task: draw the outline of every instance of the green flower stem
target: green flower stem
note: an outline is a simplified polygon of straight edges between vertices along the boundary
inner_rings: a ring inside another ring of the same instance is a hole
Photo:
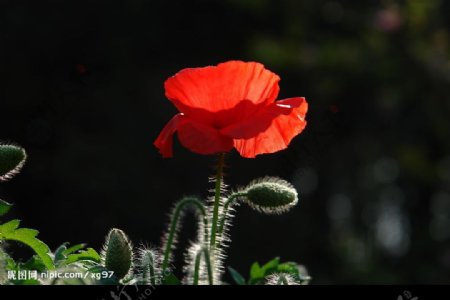
[[[203,219],[205,229],[205,239],[208,240],[208,223],[206,215],[206,211],[204,206],[201,201],[194,197],[186,197],[179,201],[176,205],[174,209],[173,213],[171,217],[170,227],[165,247],[164,252],[164,256],[162,266],[163,273],[167,268],[169,264],[170,253],[171,253],[173,243],[178,226],[178,224],[181,214],[182,210],[187,206],[191,205],[197,208]]]
[[[215,187],[215,195],[213,207],[213,214],[211,232],[210,247],[213,251],[216,245],[217,226],[220,202],[221,192],[222,179],[223,175],[224,159],[225,155],[226,154],[223,153],[219,154],[219,158],[217,168]]]
[[[199,277],[199,273],[201,258],[202,254],[203,254],[205,261],[207,269],[208,275],[208,280],[210,285],[213,285],[212,267],[211,264],[210,256],[208,248],[204,247],[202,247],[198,252],[195,259],[195,263],[194,278],[193,283],[194,285],[198,285]]]
[[[223,213],[220,220],[220,224],[218,229],[218,233],[220,237],[223,233],[225,222],[227,216],[228,210],[231,204],[232,204],[240,197],[246,196],[246,193],[240,192],[242,193],[233,193],[227,200],[224,205],[223,209]]]

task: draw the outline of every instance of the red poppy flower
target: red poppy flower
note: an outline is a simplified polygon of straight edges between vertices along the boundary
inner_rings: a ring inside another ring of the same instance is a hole
[[[262,64],[254,62],[230,61],[215,66],[183,69],[165,82],[166,97],[173,103],[180,112],[172,118],[162,131],[154,143],[164,157],[172,157],[173,134],[177,132],[181,144],[193,152],[201,154],[211,154],[230,151],[234,147],[243,157],[252,158],[259,154],[276,152],[286,148],[294,137],[303,131],[306,125],[305,117],[308,106],[304,97],[298,97],[275,101],[279,91],[279,76],[264,68]]]

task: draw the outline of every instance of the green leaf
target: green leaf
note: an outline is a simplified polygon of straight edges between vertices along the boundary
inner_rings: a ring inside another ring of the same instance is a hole
[[[17,266],[17,264],[14,260],[14,259],[8,256],[6,256],[6,269],[9,270],[16,270]]]
[[[10,179],[19,172],[25,162],[27,156],[25,151],[23,148],[13,145],[8,145],[0,144],[0,182],[5,181]]]
[[[279,258],[277,257],[262,266],[258,265],[260,264],[256,262],[252,265],[250,272],[249,284],[253,285],[254,284],[258,284],[262,282],[267,275],[274,272],[278,266],[279,264]]]
[[[281,258],[277,257],[262,266],[255,262],[251,267],[249,279],[248,284],[252,285],[256,285],[264,283],[266,277],[274,273],[287,273],[293,276],[296,281],[302,283],[307,284],[311,278],[308,274],[306,268],[294,262],[290,262],[280,263],[280,259]]]
[[[296,263],[292,262],[286,262],[288,263],[283,263],[278,266],[278,271],[285,273],[288,273],[294,276],[295,277],[299,277],[299,271],[298,266]]]
[[[52,270],[54,269],[54,265],[52,259],[49,255],[50,251],[49,247],[44,243],[35,237],[38,235],[38,231],[33,229],[23,228],[18,228],[20,224],[20,220],[13,220],[1,225],[0,226],[0,240],[11,240],[20,242],[31,247],[42,260],[47,269]]]
[[[63,251],[63,254],[66,255],[72,254],[84,248],[85,248],[86,244],[82,243],[80,244],[78,244],[70,247]]]
[[[5,214],[9,211],[12,206],[13,205],[5,201],[0,199],[0,216],[4,215]]]
[[[54,261],[55,265],[58,265],[58,263],[65,260],[66,259],[66,255],[64,253],[65,249],[66,251],[67,249],[66,245],[69,243],[64,243],[58,247],[55,251],[54,256]]]
[[[10,233],[14,232],[15,228],[16,230],[20,224],[20,220],[15,219],[1,225],[0,226],[0,227],[2,231],[0,231],[0,239],[2,236],[2,232],[6,234],[6,233]]]
[[[232,278],[233,278],[236,283],[236,284],[241,285],[245,285],[245,279],[238,271],[231,267],[228,267],[228,269]]]
[[[82,250],[77,253],[71,254],[67,256],[66,263],[69,264],[83,260],[88,260],[100,263],[101,259],[101,258],[97,251],[92,248],[87,248],[86,250]]]
[[[262,269],[264,273],[264,275],[265,275],[272,272],[277,270],[277,268],[280,263],[280,259],[281,258],[277,257],[275,258],[264,265],[263,264]]]
[[[258,262],[254,262],[251,267],[250,272],[250,279],[259,278],[264,276],[264,273],[260,266]]]
[[[36,270],[40,272],[44,272],[47,269],[45,265],[40,257],[36,255],[33,255],[28,261],[24,263],[19,265],[19,269],[26,270]]]

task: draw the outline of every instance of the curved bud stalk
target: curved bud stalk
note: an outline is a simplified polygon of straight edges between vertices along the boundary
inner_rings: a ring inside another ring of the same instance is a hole
[[[300,283],[296,281],[292,275],[288,273],[275,273],[266,277],[266,285],[300,285]]]
[[[195,260],[195,266],[193,280],[193,284],[198,286],[199,282],[200,270],[200,265],[202,261],[202,257],[203,257],[203,261],[205,266],[206,266],[206,270],[208,277],[208,283],[213,286],[213,269],[212,269],[210,253],[207,247],[203,247],[201,248],[200,248],[196,255]]]
[[[184,255],[184,261],[183,272],[185,275],[183,279],[183,284],[187,285],[191,285],[193,283],[194,279],[195,262],[196,256],[199,250],[203,247],[204,243],[203,243],[199,241],[195,242],[191,242],[191,243]],[[204,283],[204,276],[205,272],[204,267],[203,265],[200,265],[199,275],[201,279],[200,278],[200,282]]]
[[[183,280],[184,284],[193,284],[197,258],[198,253],[201,252],[203,247],[206,247],[209,251],[209,255],[211,266],[212,282],[216,285],[221,285],[221,278],[224,272],[223,262],[226,258],[225,253],[225,249],[227,248],[229,240],[227,233],[227,229],[230,224],[230,220],[233,216],[232,212],[234,211],[231,207],[226,215],[224,213],[222,204],[219,208],[219,215],[222,219],[225,218],[222,234],[217,233],[216,238],[216,245],[214,248],[210,248],[208,241],[202,234],[198,234],[196,241],[190,245],[185,254],[185,263],[183,270],[186,275]],[[198,273],[199,275],[199,285],[209,284],[209,275],[207,267],[204,260],[201,260]],[[209,224],[211,224],[212,212],[213,208],[209,206],[208,211]],[[203,228],[203,224],[201,222],[198,229]],[[223,199],[219,202],[223,203]]]
[[[234,216],[232,213],[232,207],[237,204],[237,200],[242,197],[243,197],[247,196],[245,192],[235,192],[237,193],[232,193],[224,203],[218,230],[219,236],[223,237],[223,235],[226,230],[228,224],[226,222]]]
[[[206,217],[206,222],[205,222],[199,218],[197,222],[197,230],[195,242],[191,242],[189,246],[186,250],[184,254],[184,259],[183,272],[185,275],[183,279],[183,284],[188,284],[186,285],[192,284],[195,265],[195,258],[197,253],[202,246],[208,245],[209,235],[209,231],[208,224],[210,224],[209,214]],[[205,273],[203,268],[201,268],[200,273],[203,274]]]
[[[138,284],[147,285],[153,285],[160,284],[160,275],[159,264],[160,266],[159,256],[156,250],[145,248],[139,250],[136,264],[139,273]]]
[[[0,181],[6,181],[10,179],[19,173],[25,163],[27,156],[26,151],[22,148],[18,146],[6,144],[0,144]]]
[[[132,245],[125,233],[122,230],[113,228],[115,229],[111,229],[107,236],[101,255],[103,264],[108,270],[113,271],[115,276],[120,280],[130,273],[133,263],[133,256]]]
[[[298,193],[291,183],[276,177],[263,177],[265,178],[258,179],[252,182],[241,192],[244,196],[240,198],[251,207],[256,210],[268,214],[280,214],[287,211],[296,205],[298,201]]]
[[[219,279],[217,276],[218,273],[214,269],[213,263],[213,258],[209,250],[209,246],[207,244],[206,246],[201,243],[192,243],[188,249],[185,259],[186,264],[183,271],[187,274],[183,280],[183,284],[188,285],[205,285],[210,284],[210,285],[219,283]]]
[[[226,251],[230,244],[231,240],[229,233],[229,229],[232,225],[232,221],[235,215],[235,207],[241,203],[234,201],[230,201],[231,197],[227,198],[222,198],[220,203],[221,203],[219,210],[219,220],[217,229],[217,233],[216,244],[213,252],[210,252],[210,255],[213,268],[214,282],[215,285],[222,283],[221,279],[225,271],[224,262],[227,256]]]
[[[172,251],[176,243],[176,239],[179,227],[180,220],[182,216],[183,210],[188,207],[194,207],[199,216],[203,222],[203,228],[204,239],[208,241],[208,220],[206,214],[206,210],[203,204],[198,198],[194,197],[185,197],[176,204],[171,215],[170,220],[171,218],[169,230],[164,239],[162,248],[163,253],[162,272],[165,272],[169,265],[172,255]]]

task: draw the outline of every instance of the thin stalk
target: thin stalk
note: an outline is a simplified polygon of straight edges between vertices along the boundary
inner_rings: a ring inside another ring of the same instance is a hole
[[[242,197],[246,195],[246,193],[242,193],[244,192],[240,193],[235,193],[230,196],[225,203],[223,209],[223,213],[220,220],[218,231],[218,235],[221,236],[223,233],[225,222],[230,205],[234,203],[239,197]]]
[[[210,247],[213,251],[216,245],[216,240],[218,221],[219,210],[221,193],[221,188],[223,176],[224,159],[225,155],[226,154],[222,153],[220,154],[219,155],[219,161],[218,159],[215,187],[215,195],[213,207],[213,214],[211,232]]]
[[[199,273],[201,258],[202,254],[203,254],[207,268],[208,276],[208,280],[210,285],[213,285],[213,282],[212,269],[209,251],[206,247],[202,247],[198,252],[195,259],[194,281],[193,283],[194,285],[198,285],[199,279]]]
[[[187,197],[178,202],[175,207],[171,218],[170,227],[165,247],[164,252],[164,256],[162,266],[163,273],[167,268],[169,264],[170,254],[172,250],[172,247],[182,210],[188,205],[192,205],[197,208],[202,216],[204,221],[205,233],[205,238],[208,239],[208,230],[207,232],[208,223],[206,215],[206,211],[202,203],[197,198],[191,197]]]
[[[154,267],[153,262],[152,263],[149,267],[150,279],[151,285],[156,285],[156,279]]]

